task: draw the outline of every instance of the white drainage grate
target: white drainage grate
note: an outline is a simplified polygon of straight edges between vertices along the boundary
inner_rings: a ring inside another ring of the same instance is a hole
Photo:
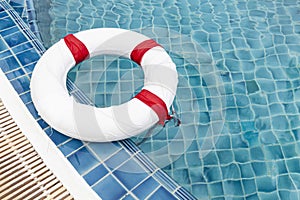
[[[47,167],[32,146],[29,141],[21,131],[3,104],[0,99],[0,200],[19,199],[63,199],[68,200],[73,198],[61,183]]]

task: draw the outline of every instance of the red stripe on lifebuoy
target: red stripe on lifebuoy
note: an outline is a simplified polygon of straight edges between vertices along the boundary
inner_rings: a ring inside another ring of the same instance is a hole
[[[131,53],[130,58],[131,56],[131,59],[140,65],[141,65],[141,61],[145,53],[152,48],[160,45],[155,41],[151,39],[150,39],[142,42],[135,47]]]
[[[66,36],[65,35],[64,40],[67,46],[71,52],[77,64],[81,62],[87,58],[89,57],[89,52],[86,46],[78,39],[72,34],[70,34]]]
[[[168,110],[164,101],[156,95],[151,92],[147,90],[144,89],[133,98],[135,98],[139,99],[141,101],[151,108],[157,114],[159,118],[159,124],[164,125],[165,121],[171,119],[171,117],[168,113]]]

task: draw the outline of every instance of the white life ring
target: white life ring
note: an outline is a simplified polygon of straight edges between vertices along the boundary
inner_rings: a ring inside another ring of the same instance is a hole
[[[32,100],[40,116],[52,127],[62,133],[71,137],[87,141],[103,142],[119,140],[134,136],[148,129],[157,123],[164,124],[164,121],[170,118],[168,111],[174,99],[177,87],[178,77],[175,65],[165,50],[153,40],[141,34],[129,30],[110,28],[97,28],[68,35],[48,49],[35,66],[30,83]],[[66,87],[67,72],[77,64],[90,57],[104,54],[117,55],[128,58],[138,63],[142,67],[145,79],[143,88],[141,92],[129,101],[120,105],[103,108],[97,108],[89,105],[85,105],[78,103],[70,96]]]

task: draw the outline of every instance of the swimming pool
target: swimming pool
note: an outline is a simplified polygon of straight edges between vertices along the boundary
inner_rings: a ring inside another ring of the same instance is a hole
[[[167,49],[175,62],[179,73],[179,86],[174,106],[183,124],[177,128],[172,121],[163,129],[158,126],[151,135],[143,134],[139,137],[132,139],[156,164],[199,199],[211,198],[256,199],[300,199],[300,120],[299,116],[300,96],[299,90],[300,86],[299,66],[300,54],[300,1],[271,1],[198,0],[158,1],[124,1],[120,0],[110,1],[69,1],[53,0],[48,4],[50,20],[43,21],[43,14],[37,16],[41,22],[40,31],[45,46],[49,46],[67,34],[96,27],[116,27],[135,30],[155,39]],[[142,85],[143,75],[140,69],[133,63],[125,59],[111,56],[101,56],[83,63],[69,73],[69,78],[98,106],[108,106],[126,101],[139,91]],[[44,7],[37,2],[36,7]]]

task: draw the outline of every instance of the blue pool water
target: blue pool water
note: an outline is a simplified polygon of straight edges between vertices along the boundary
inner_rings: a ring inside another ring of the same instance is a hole
[[[170,121],[165,128],[156,127],[150,136],[145,133],[132,139],[152,160],[176,181],[199,199],[300,199],[300,72],[300,2],[293,0],[263,1],[254,0],[242,1],[226,0],[174,0],[166,1],[156,0],[148,1],[102,0],[81,1],[49,0],[49,12],[39,14],[40,32],[46,48],[68,34],[92,28],[113,27],[135,30],[155,39],[167,49],[176,64],[179,75],[179,84],[174,106],[182,122],[181,126],[177,127]],[[135,64],[128,60],[111,56],[100,56],[84,62],[73,69],[69,74],[69,78],[99,107],[114,105],[128,100],[142,87],[143,79],[142,71]]]
[[[126,140],[110,143],[90,143],[73,139],[61,134],[48,125],[38,114],[31,99],[29,83],[32,71],[37,62],[45,50],[39,39],[42,35],[36,25],[37,21],[32,1],[7,0],[0,0],[0,42],[0,73],[4,73],[18,95],[39,126],[43,129],[45,136],[48,136],[61,152],[61,156],[65,156],[65,161],[72,165],[77,172],[90,186],[90,191],[83,191],[88,193],[93,191],[103,199],[109,200],[122,199],[157,199],[157,197],[165,199],[195,199],[192,195],[168,176],[149,159],[131,140]],[[67,86],[73,96],[80,102],[84,103],[93,104],[68,78]],[[42,10],[46,8],[41,7]]]

